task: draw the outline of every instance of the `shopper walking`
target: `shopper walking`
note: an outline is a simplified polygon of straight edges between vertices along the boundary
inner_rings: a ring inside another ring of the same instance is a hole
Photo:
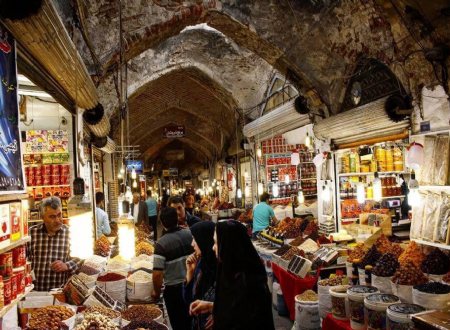
[[[215,254],[213,250],[214,241],[215,223],[208,221],[205,221],[194,224],[190,229],[193,237],[192,245],[195,251],[186,261],[186,266],[187,270],[185,288],[185,300],[188,306],[195,300],[200,300],[213,302],[215,297],[215,288],[217,261]],[[193,318],[192,323],[192,330],[205,329],[210,313],[205,313]]]
[[[70,249],[69,228],[62,221],[62,206],[59,197],[50,197],[43,200],[41,204],[41,215],[44,222],[30,228],[31,241],[28,245],[27,255],[32,266],[35,277],[34,286],[34,291],[48,291],[54,288],[58,288],[66,283],[70,275],[76,271],[80,263],[79,259],[70,257]]]
[[[96,227],[97,239],[101,237],[104,233],[104,235],[109,235],[111,232],[110,221],[109,223],[108,214],[100,207],[104,206],[104,196],[103,192],[97,192],[95,196],[96,202],[95,214],[96,218]]]
[[[151,190],[147,190],[147,198],[145,202],[147,205],[148,213],[148,217],[149,223],[152,228],[154,237],[153,237],[156,242],[157,238],[157,222],[158,206],[156,201],[152,196],[152,192]]]
[[[167,207],[161,211],[160,218],[163,226],[166,232],[156,243],[154,254],[153,277],[153,288],[152,297],[157,300],[160,296],[162,285],[164,282],[165,287],[163,295],[169,318],[171,325],[174,330],[190,330],[191,326],[191,318],[188,311],[189,306],[185,302],[183,298],[183,288],[186,275],[186,261],[189,255],[193,253],[192,240],[191,232],[178,226],[178,221],[177,210],[171,207]]]
[[[214,303],[198,300],[193,302],[190,307],[190,315],[196,315],[213,312],[213,329],[218,330],[245,330],[252,329],[273,330],[274,326],[271,302],[271,295],[267,283],[267,275],[263,264],[248,235],[245,227],[237,221],[231,220],[217,223],[214,248],[218,262],[215,297]]]
[[[253,234],[253,238],[256,238],[258,234],[269,226],[270,226],[271,222],[276,222],[277,220],[274,213],[273,209],[267,203],[270,197],[268,193],[264,192],[260,197],[260,203],[256,205],[253,211],[253,228],[252,232]]]
[[[203,221],[201,219],[193,215],[186,211],[185,204],[183,198],[180,196],[173,196],[171,197],[170,197],[168,202],[168,206],[176,209],[177,210],[178,218],[178,225],[184,227],[189,226],[187,227],[192,227],[195,223]]]
[[[131,208],[131,215],[134,219],[134,223],[137,225],[142,225],[147,224],[148,219],[148,215],[147,204],[144,202],[140,200],[140,195],[138,192],[134,192],[136,193],[133,193],[133,202],[130,208]]]

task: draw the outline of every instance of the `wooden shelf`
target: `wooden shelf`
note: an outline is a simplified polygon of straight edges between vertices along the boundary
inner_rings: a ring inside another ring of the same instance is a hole
[[[6,314],[13,308],[18,304],[18,302],[32,291],[34,287],[35,286],[31,285],[25,288],[25,292],[23,294],[19,294],[16,299],[12,300],[10,304],[6,306],[2,309],[0,311],[0,320]]]
[[[10,194],[8,194],[0,195],[0,202],[8,202],[19,201],[24,199],[28,199],[28,195],[25,189],[24,193]]]
[[[414,241],[419,244],[424,245],[436,247],[438,248],[450,250],[450,245],[448,245],[440,243],[431,242],[423,240],[417,239],[412,239],[410,240]]]
[[[48,165],[71,165],[71,163],[69,162],[61,162],[59,163],[42,164],[24,164],[25,167],[39,166]]]
[[[31,241],[31,237],[30,236],[26,236],[28,237],[22,238],[20,240],[10,243],[7,247],[1,248],[0,249],[0,254],[4,253],[14,248],[27,243]]]
[[[358,176],[373,176],[375,172],[356,172],[354,173],[344,173],[338,174],[339,177]],[[400,171],[391,171],[389,172],[378,172],[379,175],[396,174],[409,174],[408,172]]]
[[[43,186],[45,185],[39,186],[27,186],[27,188],[39,188],[54,187],[70,187],[70,184],[61,185],[63,184],[59,185],[47,185]]]
[[[397,196],[390,196],[382,197],[382,200],[386,199],[399,198],[403,198],[406,196],[404,195],[399,195]],[[357,200],[357,198],[348,198],[350,199],[344,198],[340,198],[340,202],[343,202],[345,200]],[[366,201],[374,201],[374,199],[371,199],[365,198]]]

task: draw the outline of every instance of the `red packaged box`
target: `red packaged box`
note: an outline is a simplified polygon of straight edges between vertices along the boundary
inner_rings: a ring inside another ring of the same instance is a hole
[[[51,175],[52,173],[52,165],[48,165],[49,164],[45,165],[42,165],[42,174],[45,175]]]
[[[17,298],[18,291],[17,274],[13,274],[11,277],[11,300],[13,300]]]
[[[43,178],[42,182],[44,186],[52,185],[52,177],[51,175],[47,175],[47,174],[43,176]]]
[[[0,275],[4,277],[8,277],[12,275],[13,263],[13,257],[12,252],[6,252],[0,255]]]
[[[21,294],[24,293],[25,289],[25,272],[24,267],[14,268],[13,273],[16,277],[17,275],[17,294]]]
[[[11,278],[9,277],[3,277],[4,293],[4,305],[6,306],[10,304],[12,299],[11,300],[12,295]]]
[[[13,268],[22,267],[20,266],[25,266],[26,262],[26,250],[25,245],[22,245],[12,250],[13,256]]]
[[[34,186],[42,186],[43,184],[42,176],[37,176],[35,177]]]
[[[70,184],[69,181],[69,175],[61,175],[60,178],[60,184],[62,185],[66,185]]]
[[[70,173],[70,165],[66,164],[64,165],[59,165],[61,166],[60,171],[61,169],[61,174],[69,175]]]
[[[60,185],[61,183],[60,176],[58,175],[52,175],[52,185]]]
[[[34,171],[36,176],[42,176],[43,172],[44,174],[43,167],[44,166],[36,166],[35,168],[34,166]]]
[[[52,175],[60,175],[60,165],[58,164],[52,164],[51,167]]]

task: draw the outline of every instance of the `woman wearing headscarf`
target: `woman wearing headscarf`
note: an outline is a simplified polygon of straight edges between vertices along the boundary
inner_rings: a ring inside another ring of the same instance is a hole
[[[186,277],[185,291],[184,292],[187,306],[194,301],[199,300],[213,302],[215,297],[215,287],[217,264],[216,256],[213,250],[215,226],[214,222],[205,221],[196,223],[190,228],[193,238],[192,245],[195,251],[186,261],[186,266],[187,270]],[[193,318],[192,329],[205,329],[210,313],[205,313]]]
[[[193,302],[190,307],[190,314],[195,315],[209,311],[213,312],[214,330],[247,330],[251,329],[274,330],[271,302],[271,295],[267,283],[267,276],[264,266],[249,237],[246,228],[237,221],[232,220],[224,222],[219,222],[216,227],[214,247],[218,261],[216,285],[216,296],[213,304],[198,300]]]

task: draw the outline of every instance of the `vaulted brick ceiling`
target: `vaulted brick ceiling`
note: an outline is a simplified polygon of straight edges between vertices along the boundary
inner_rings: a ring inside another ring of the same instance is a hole
[[[179,143],[204,158],[220,156],[233,139],[235,109],[249,109],[264,100],[266,90],[275,74],[283,75],[296,85],[300,93],[307,97],[310,108],[323,109],[327,116],[339,112],[347,83],[361,56],[374,58],[388,65],[415,98],[422,85],[431,85],[437,83],[432,66],[425,58],[421,47],[429,48],[439,43],[450,44],[449,4],[447,0],[426,1],[408,0],[399,1],[379,0],[356,1],[352,0],[258,1],[212,0],[162,1],[122,0],[123,12],[125,54],[129,67],[129,79],[131,143],[141,145],[141,149],[152,161]],[[61,15],[98,87],[101,100],[109,115],[116,116],[118,107],[115,84],[119,50],[119,22],[118,0],[73,0],[75,11],[70,9],[67,0],[52,0],[58,5]],[[177,123],[187,125],[187,135],[184,141],[170,143],[161,138],[162,126]],[[187,26],[206,23],[213,28],[183,31]],[[423,17],[407,13],[406,4],[416,9]],[[426,32],[428,22],[434,30]],[[71,15],[78,12],[76,20]]]

